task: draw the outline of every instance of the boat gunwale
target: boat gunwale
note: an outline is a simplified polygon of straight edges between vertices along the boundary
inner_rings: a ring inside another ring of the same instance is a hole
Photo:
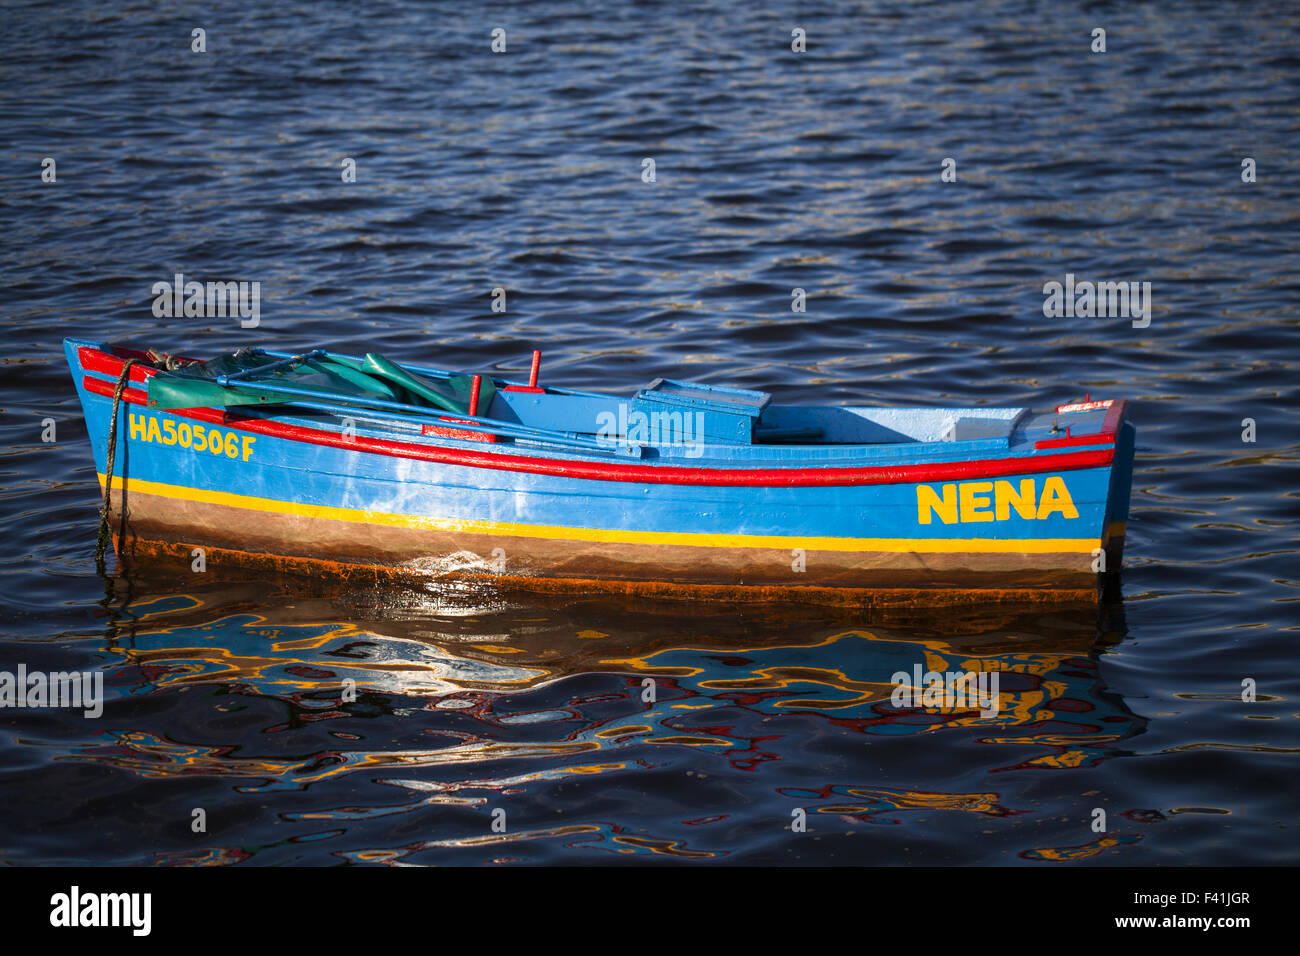
[[[1076,436],[1068,452],[1035,448],[1029,455],[890,465],[760,465],[732,468],[682,466],[679,459],[666,459],[664,464],[612,462],[575,457],[563,452],[552,458],[489,452],[456,444],[404,442],[361,435],[346,438],[333,432],[210,407],[166,410],[170,414],[302,443],[462,466],[604,481],[663,484],[772,487],[817,487],[895,484],[974,479],[1111,466],[1114,459],[1115,434],[1124,419],[1127,401],[1117,399],[1108,411],[1100,433],[1093,436]],[[112,346],[69,339],[83,370],[106,375],[119,374],[126,359],[106,350]],[[113,382],[83,374],[81,386],[93,394],[112,397]],[[122,401],[148,409],[147,393],[130,387],[123,389]],[[135,365],[129,377],[132,382],[145,382],[156,370]],[[88,365],[81,351],[90,350],[97,360]],[[1077,450],[1085,443],[1104,447]]]

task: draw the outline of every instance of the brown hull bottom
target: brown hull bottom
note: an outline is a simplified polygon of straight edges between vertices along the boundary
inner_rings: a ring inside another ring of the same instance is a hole
[[[972,604],[1011,603],[1030,606],[1096,604],[1099,576],[1091,571],[1091,556],[1077,554],[840,552],[809,550],[800,556],[784,549],[724,548],[575,541],[396,527],[250,511],[224,505],[191,502],[130,491],[125,539],[116,541],[123,570],[192,572],[195,548],[203,548],[206,568],[232,567],[284,575],[328,576],[346,584],[403,583],[441,579],[472,582],[493,588],[541,593],[606,593],[694,600],[801,603],[866,607],[952,607]],[[1108,542],[1114,568],[1121,541]],[[114,509],[120,515],[120,493],[114,488]]]

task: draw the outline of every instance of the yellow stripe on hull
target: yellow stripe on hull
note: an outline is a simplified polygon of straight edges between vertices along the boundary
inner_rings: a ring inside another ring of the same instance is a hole
[[[856,552],[931,553],[1092,553],[1099,545],[1097,538],[1017,539],[977,539],[864,538],[723,534],[595,529],[414,516],[298,503],[152,482],[134,478],[113,480],[115,489],[125,484],[127,491],[185,501],[310,518],[448,532],[606,543],[690,546],[708,548],[760,548]],[[98,475],[102,489],[105,475]]]

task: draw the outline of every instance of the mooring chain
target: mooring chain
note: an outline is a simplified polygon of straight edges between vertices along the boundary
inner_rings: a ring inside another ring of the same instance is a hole
[[[128,359],[124,363],[113,394],[112,410],[108,434],[108,444],[103,504],[100,513],[100,523],[95,556],[97,572],[102,577],[105,573],[104,557],[111,534],[109,527],[111,490],[114,471],[118,416],[121,396],[129,381],[131,367],[149,364],[139,359]],[[122,519],[125,526],[126,494],[122,498]]]

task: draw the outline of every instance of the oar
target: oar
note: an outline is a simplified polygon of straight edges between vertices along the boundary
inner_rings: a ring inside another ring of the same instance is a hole
[[[306,362],[312,359],[322,357],[327,353],[321,349],[316,349],[309,352],[297,355],[290,355],[281,360],[266,365],[247,368],[237,372],[217,376],[218,384],[225,386],[231,381],[244,378],[253,373],[263,373]],[[248,351],[257,354],[269,354],[260,349],[252,349]]]
[[[425,424],[435,424],[441,427],[463,428],[525,440],[580,448],[585,450],[641,457],[641,446],[604,444],[574,433],[498,421],[456,412],[448,412],[361,396],[347,396],[347,404],[340,404],[339,395],[291,386],[258,382],[248,387],[274,394],[281,394],[306,401],[294,401],[294,405],[347,414],[362,410],[384,411],[389,419]],[[223,385],[222,379],[229,376],[218,376],[217,383]]]
[[[258,380],[231,382],[253,372],[273,367],[269,366],[216,376],[214,382],[223,387],[247,388],[270,393],[294,396],[335,404],[341,402],[338,394],[306,388],[301,386],[262,382]],[[481,416],[467,414],[455,409],[445,409],[467,425],[480,424],[482,430],[496,429],[502,434],[506,434],[504,428],[521,435],[549,438],[555,437],[578,442],[585,442],[602,449],[609,447],[583,438],[579,434],[517,423],[505,423]],[[418,406],[359,395],[343,396],[347,403],[404,413],[441,418],[437,411]],[[282,366],[326,355],[323,349],[291,357],[273,364]]]
[[[457,377],[463,374],[445,370],[407,364],[402,364],[400,368],[418,375],[445,379]],[[603,399],[611,398],[608,394],[552,386],[548,386],[546,391],[554,394]],[[331,352],[325,351],[322,353],[335,360],[344,360],[354,364],[360,370],[364,360]],[[258,353],[277,358],[293,358],[292,353],[256,349]],[[501,379],[490,378],[494,386],[524,386],[525,383]]]
[[[570,436],[574,433],[555,433],[547,434],[514,432],[510,426],[487,426],[457,418],[432,418],[426,415],[414,416],[387,412],[380,421],[397,421],[423,425],[434,424],[443,428],[475,431],[545,445],[576,449],[590,453],[611,454],[637,458],[642,457],[643,447],[638,445],[610,445]],[[362,418],[366,409],[357,409],[352,407],[320,402],[293,402],[292,407],[297,408],[319,410],[350,417],[360,412]]]

